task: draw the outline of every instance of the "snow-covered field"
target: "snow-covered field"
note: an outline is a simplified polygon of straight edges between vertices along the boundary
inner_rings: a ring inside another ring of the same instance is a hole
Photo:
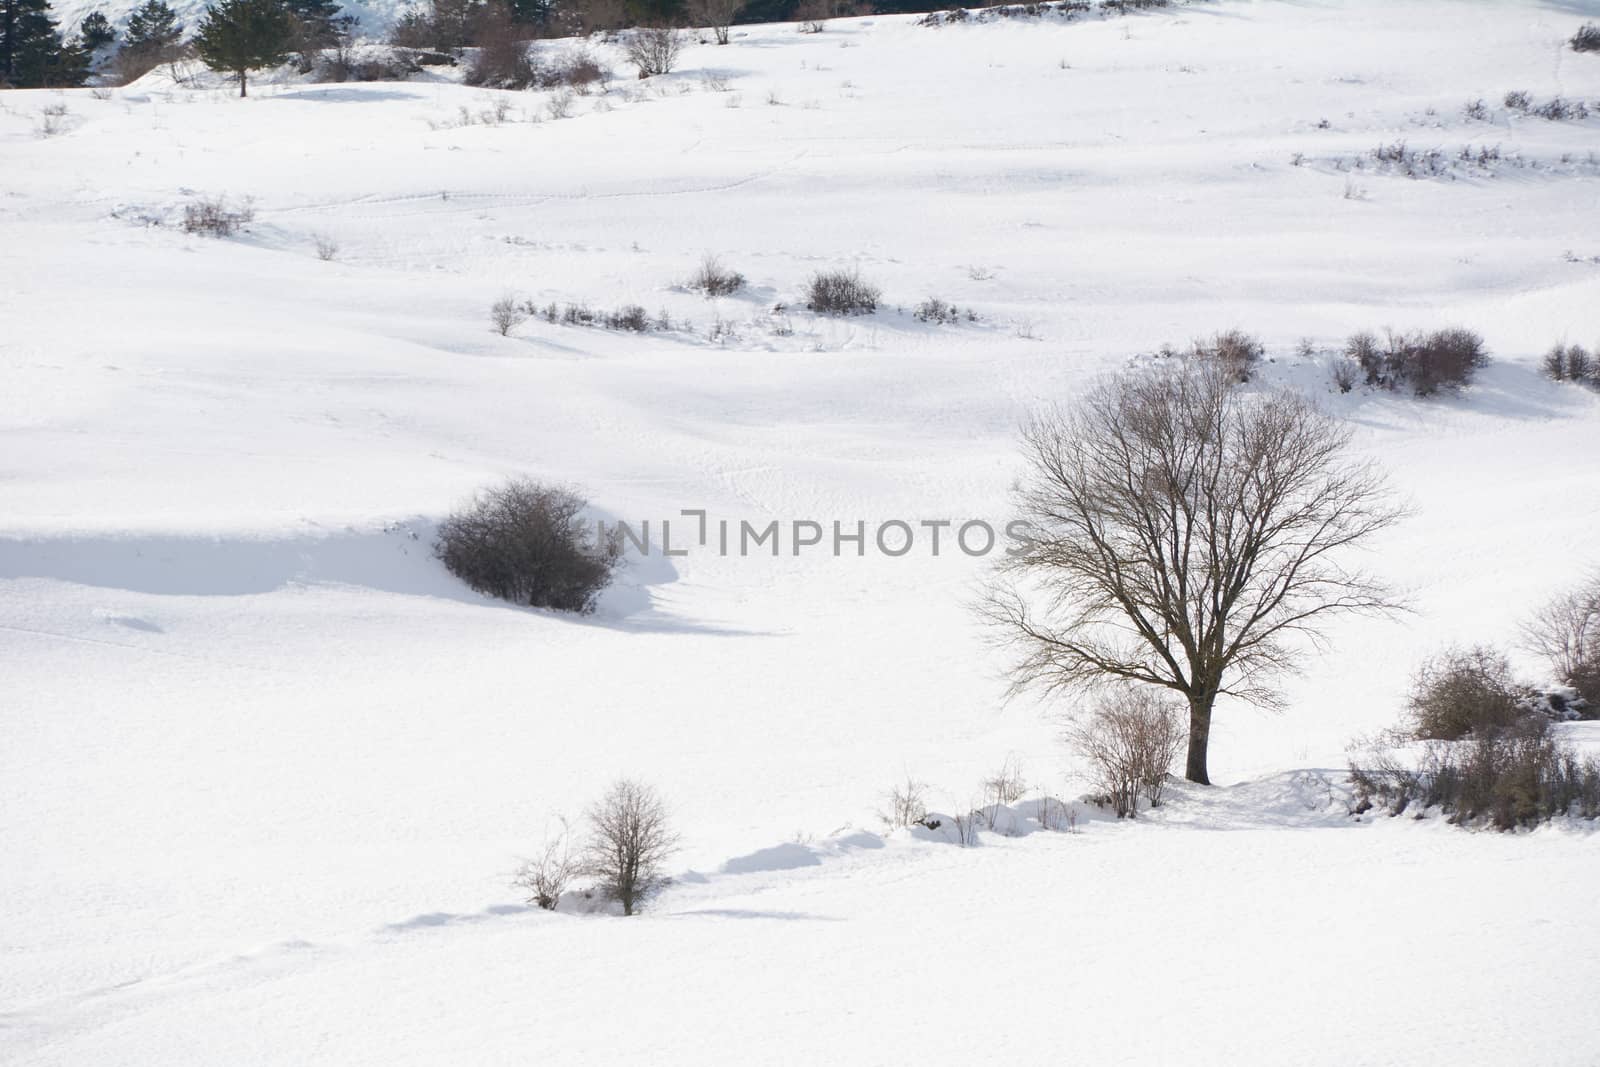
[[[1447,641],[1510,641],[1525,614],[1596,558],[1600,395],[1538,377],[1537,358],[1553,341],[1600,342],[1600,125],[1507,113],[1507,90],[1600,102],[1600,60],[1561,47],[1599,2],[1225,2],[1124,19],[919,27],[912,16],[739,29],[730,47],[691,46],[672,76],[618,80],[552,119],[549,92],[496,94],[439,81],[325,86],[264,77],[243,102],[227,87],[0,93],[0,1063],[38,1064],[843,1063],[1600,1063],[1600,914],[1592,905],[1600,837],[1573,825],[1508,836],[1347,815],[1340,770],[1350,738],[1394,722],[1416,660]],[[988,562],[921,542],[912,553],[637,559],[591,619],[516,610],[467,593],[429,557],[430,525],[478,487],[517,472],[580,486],[604,515],[658,523],[700,508],[714,521],[1005,520],[1019,417],[1156,347],[1236,325],[1261,334],[1274,358],[1263,379],[1311,390],[1351,423],[1415,510],[1369,562],[1411,595],[1412,616],[1341,624],[1286,689],[1284,714],[1224,706],[1211,745],[1214,789],[1181,788],[1165,810],[1131,825],[1083,815],[1077,834],[987,835],[975,850],[880,830],[881,793],[912,774],[952,811],[1011,755],[1036,786],[1073,797],[1085,783],[1057,737],[1065,702],[1002,701],[1001,666],[968,609]],[[574,816],[619,773],[657,783],[683,836],[675,886],[633,921],[527,910],[508,879],[557,811]],[[1332,391],[1325,356],[1353,330],[1463,325],[1482,332],[1497,361],[1459,398]],[[664,310],[677,328],[641,336],[529,321],[497,337],[487,308],[503,296]],[[1401,139],[1417,149],[1497,146],[1517,163],[1418,180],[1339,164]],[[855,266],[888,304],[871,318],[818,320],[796,298],[813,269]],[[188,201],[254,197],[255,222],[229,241],[183,235]],[[709,302],[681,286],[707,251],[749,277],[747,293]],[[976,311],[978,322],[928,326],[909,312],[930,296]]]

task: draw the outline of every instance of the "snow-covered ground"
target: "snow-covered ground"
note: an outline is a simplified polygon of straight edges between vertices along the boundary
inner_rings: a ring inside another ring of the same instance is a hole
[[[1538,377],[1537,358],[1553,341],[1600,342],[1600,118],[1555,123],[1498,107],[1508,89],[1600,102],[1600,60],[1561,47],[1597,3],[1224,2],[1123,19],[918,27],[912,17],[742,28],[729,47],[690,46],[677,73],[578,98],[554,120],[548,93],[489,93],[442,81],[330,86],[263,78],[248,98],[148,81],[122,90],[0,93],[0,1061],[23,1063],[969,1063],[1067,1061],[1599,1063],[1597,837],[1575,826],[1504,836],[1404,820],[1350,821],[1338,772],[1349,739],[1394,721],[1418,657],[1451,640],[1509,641],[1526,613],[1596,558],[1600,395]],[[1211,750],[1216,791],[1182,789],[1154,819],[955,846],[877,832],[882,792],[912,774],[950,811],[1013,754],[1034,784],[1069,797],[1085,785],[1057,737],[1065,702],[1002,701],[1001,667],[967,608],[988,563],[922,542],[909,555],[689,556],[639,560],[587,620],[516,610],[466,593],[429,557],[430,524],[478,487],[515,472],[579,485],[606,516],[658,521],[703,508],[713,521],[1005,520],[1019,417],[1156,347],[1236,325],[1261,334],[1274,359],[1263,378],[1313,391],[1351,423],[1415,510],[1370,562],[1412,595],[1411,617],[1341,624],[1286,688],[1285,714],[1224,706]],[[684,837],[676,885],[636,921],[528,911],[507,883],[556,811],[573,815],[624,772],[658,784]],[[1323,364],[1350,331],[1461,324],[1482,331],[1497,362],[1460,398],[1333,393]],[[663,309],[678,328],[642,336],[529,321],[497,337],[487,308],[502,297]],[[1415,181],[1346,162],[1399,139],[1418,149],[1498,146],[1521,163]],[[856,265],[888,306],[870,319],[820,320],[797,308],[813,269]],[[191,199],[254,197],[255,223],[230,241],[185,236],[177,224]],[[750,278],[746,294],[708,302],[681,286],[706,251]],[[978,322],[927,326],[909,312],[930,296],[976,311]]]

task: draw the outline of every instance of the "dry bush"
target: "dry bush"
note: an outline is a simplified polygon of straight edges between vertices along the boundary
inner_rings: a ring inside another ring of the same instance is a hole
[[[572,852],[570,831],[566,819],[560,818],[560,830],[554,834],[548,834],[538,855],[525,861],[515,874],[513,884],[529,893],[528,902],[546,910],[555,910],[566,887],[579,870],[578,858]]]
[[[682,36],[676,29],[669,27],[647,27],[630,30],[623,43],[624,52],[628,60],[636,69],[640,79],[670,73],[674,68],[682,47]]]
[[[717,45],[727,45],[730,39],[731,25],[743,6],[743,0],[690,0],[687,6],[688,15],[693,25],[706,27],[710,30]]]
[[[1091,764],[1097,787],[1105,794],[1119,818],[1136,816],[1139,795],[1143,794],[1153,807],[1159,805],[1168,770],[1185,742],[1184,722],[1178,706],[1145,687],[1120,686],[1098,701],[1085,720],[1071,725],[1066,738],[1073,749]]]
[[[1426,740],[1456,740],[1469,736],[1488,736],[1510,727],[1528,713],[1530,691],[1515,680],[1506,655],[1488,646],[1449,649],[1425,662],[1414,677],[1408,708],[1412,736]]]
[[[581,872],[597,880],[599,890],[622,905],[625,915],[632,915],[658,890],[668,883],[662,865],[677,848],[677,838],[671,829],[665,806],[653,786],[625,778],[614,783],[605,796],[589,810],[587,817],[590,835],[583,852]]]
[[[536,74],[537,84],[543,88],[566,87],[585,95],[597,85],[602,86],[610,79],[611,73],[605,68],[587,51],[579,50],[561,54],[554,59],[539,66]]]
[[[1574,344],[1567,347],[1566,367],[1568,378],[1578,383],[1600,384],[1600,376],[1597,372],[1595,358],[1581,345]]]
[[[1566,347],[1562,344],[1558,343],[1549,350],[1541,362],[1541,369],[1545,376],[1554,381],[1561,381],[1567,379],[1566,362]]]
[[[818,272],[814,274],[807,287],[807,308],[818,313],[837,315],[851,315],[870,314],[876,311],[882,291],[861,278],[858,269],[847,271]]]
[[[1008,756],[994,776],[983,782],[985,805],[1008,806],[1021,799],[1026,790],[1026,783],[1023,776],[1021,762],[1014,757]]]
[[[895,787],[884,795],[886,807],[878,816],[890,830],[901,829],[914,825],[924,825],[928,815],[926,803],[926,785],[908,777],[904,783]]]
[[[185,205],[182,227],[185,233],[206,235],[220,238],[231,237],[242,227],[252,221],[254,216],[253,206],[248,199],[231,208],[225,199],[220,197],[195,200]]]
[[[1333,383],[1340,393],[1350,393],[1360,378],[1360,367],[1356,362],[1346,356],[1336,356],[1329,362],[1330,376]]]
[[[434,551],[449,571],[476,591],[527,606],[583,613],[592,611],[601,592],[609,584],[622,556],[619,541],[592,536],[582,517],[587,502],[569,490],[518,479],[482,493],[440,524]]]
[[[1532,114],[1550,121],[1581,121],[1589,117],[1589,107],[1582,101],[1570,101],[1558,96],[1530,110]]]
[[[976,844],[978,840],[978,834],[982,813],[970,805],[966,814],[954,814],[951,819],[954,841],[962,847],[970,847]]]
[[[1371,332],[1363,331],[1352,335],[1347,341],[1345,351],[1347,359],[1354,362],[1361,371],[1368,385],[1381,385],[1383,374],[1383,355],[1377,339]]]
[[[1469,825],[1485,822],[1500,830],[1509,830],[1565,816],[1593,819],[1600,817],[1600,766],[1593,757],[1580,758],[1571,747],[1552,734],[1544,717],[1530,714],[1499,731],[1459,741],[1430,742],[1414,762],[1383,745],[1349,765],[1358,814],[1376,808],[1397,816],[1413,804],[1424,810],[1438,806],[1454,823]]]
[[[1600,24],[1586,23],[1578,30],[1570,40],[1571,47],[1577,52],[1595,52],[1600,51]]]
[[[944,325],[957,323],[962,319],[963,315],[955,305],[946,303],[937,298],[931,298],[917,305],[912,314],[919,321]],[[976,321],[977,316],[969,309],[964,317],[969,321]]]
[[[602,324],[609,329],[642,333],[650,331],[653,325],[647,311],[641,305],[627,305],[602,316]]]
[[[742,274],[725,268],[718,257],[708,253],[703,259],[699,267],[688,283],[689,288],[701,291],[708,297],[731,295],[744,287],[745,279]]]
[[[1253,375],[1254,369],[1264,355],[1264,348],[1259,339],[1240,330],[1234,329],[1215,334],[1211,339],[1193,342],[1192,353],[1198,358],[1215,362],[1224,368],[1231,377],[1240,382],[1248,382]]]
[[[490,320],[494,330],[502,336],[507,336],[510,331],[526,319],[527,314],[523,306],[512,296],[504,296],[496,301],[490,308]]]
[[[1363,332],[1350,336],[1345,353],[1359,365],[1368,384],[1394,390],[1409,386],[1418,396],[1431,396],[1443,389],[1465,387],[1473,381],[1477,371],[1490,362],[1480,334],[1461,328],[1446,328],[1427,332],[1405,333],[1389,331],[1381,344],[1371,333]]]
[[[1407,382],[1419,396],[1431,395],[1442,388],[1459,388],[1470,384],[1477,370],[1488,364],[1488,358],[1481,336],[1469,330],[1458,328],[1449,328],[1416,335],[1404,344],[1405,357],[1398,377]]]
[[[1569,346],[1558,343],[1549,350],[1542,361],[1542,371],[1548,377],[1555,381],[1568,380],[1585,384],[1600,383],[1600,376],[1597,376],[1594,357],[1583,346],[1575,344]]]
[[[1523,645],[1547,662],[1555,678],[1575,688],[1600,714],[1600,570],[1596,570],[1576,588],[1556,597],[1522,628]]]
[[[472,17],[471,38],[476,48],[463,79],[464,85],[513,90],[526,88],[535,83],[536,74],[530,51],[527,28],[514,21],[508,7],[498,2],[486,6]]]
[[[1066,803],[1057,798],[1046,795],[1040,798],[1038,812],[1038,821],[1042,829],[1053,832],[1073,832],[1076,828],[1076,818],[1074,810]]]
[[[336,258],[339,250],[339,243],[332,237],[325,234],[312,234],[316,254],[321,261],[330,261]]]
[[[1519,90],[1507,92],[1503,99],[1503,105],[1511,110],[1526,112],[1532,105],[1532,99],[1529,93]]]

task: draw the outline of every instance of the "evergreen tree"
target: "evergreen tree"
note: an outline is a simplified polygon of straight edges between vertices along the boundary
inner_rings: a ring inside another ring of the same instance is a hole
[[[130,15],[124,38],[124,49],[155,56],[159,56],[178,43],[184,27],[177,21],[176,12],[163,0],[147,0]]]
[[[330,47],[349,32],[354,19],[350,16],[341,14],[341,5],[334,0],[285,0],[285,4],[291,16],[300,27],[300,37],[314,40],[319,47]]]
[[[0,0],[0,83],[20,88],[72,86],[81,84],[87,72],[87,54],[79,45],[65,43],[49,10],[47,0]]]
[[[199,57],[212,69],[237,73],[241,98],[247,95],[247,70],[278,65],[288,59],[293,37],[293,20],[282,0],[223,0],[208,7],[194,39]]]
[[[103,12],[96,10],[85,17],[79,27],[79,34],[83,47],[91,52],[112,44],[115,40],[116,34],[109,21]]]

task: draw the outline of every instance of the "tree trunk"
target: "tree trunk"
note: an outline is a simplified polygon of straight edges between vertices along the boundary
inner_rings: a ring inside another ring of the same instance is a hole
[[[1190,781],[1210,785],[1207,769],[1207,754],[1212,712],[1215,694],[1190,696],[1191,715],[1185,777]]]
[[[246,71],[242,68],[239,72],[240,97],[245,98],[247,94],[246,91]]]

